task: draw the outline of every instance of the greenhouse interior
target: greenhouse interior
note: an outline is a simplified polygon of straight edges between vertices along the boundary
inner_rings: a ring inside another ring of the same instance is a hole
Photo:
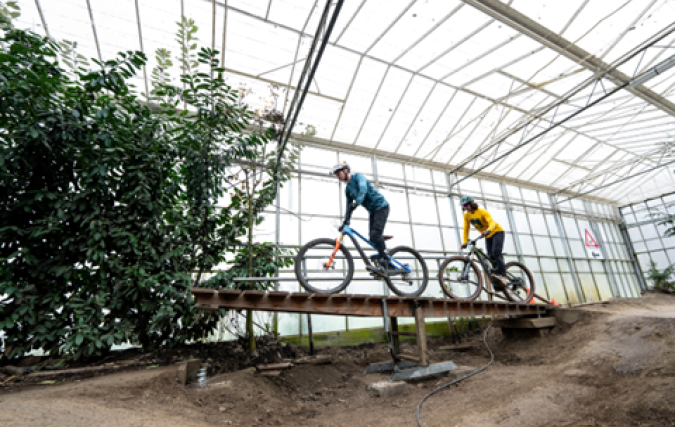
[[[675,2],[671,0],[538,0],[0,0],[0,189],[0,419],[3,425],[253,425],[662,426],[675,424],[674,393],[675,285]]]

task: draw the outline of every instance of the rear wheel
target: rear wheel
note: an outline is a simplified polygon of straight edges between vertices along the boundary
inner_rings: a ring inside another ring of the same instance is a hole
[[[508,289],[503,291],[510,301],[516,302],[527,303],[531,301],[534,295],[535,287],[532,273],[522,264],[518,262],[511,262],[506,265],[506,274]]]
[[[297,280],[308,291],[314,293],[336,293],[345,289],[352,279],[354,272],[354,264],[352,256],[344,246],[340,245],[329,267],[325,267],[336,248],[336,240],[325,238],[311,241],[301,248],[295,259],[295,272]]]
[[[396,261],[390,261],[390,265],[386,281],[390,289],[399,296],[418,296],[422,294],[426,288],[429,276],[427,267],[425,262],[421,255],[414,249],[406,246],[398,246],[389,251],[389,255]]]
[[[470,301],[474,300],[479,296],[482,289],[482,278],[477,265],[466,257],[456,256],[447,259],[441,265],[439,273],[439,279],[443,292],[448,296],[453,299],[461,301]]]

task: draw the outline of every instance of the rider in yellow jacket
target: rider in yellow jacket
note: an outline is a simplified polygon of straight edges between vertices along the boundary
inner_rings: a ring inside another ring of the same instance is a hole
[[[486,248],[488,256],[494,260],[496,265],[496,271],[493,275],[497,282],[504,285],[506,282],[505,273],[505,265],[502,253],[505,233],[503,228],[492,217],[486,210],[479,208],[477,204],[471,196],[463,196],[460,200],[460,204],[465,212],[464,217],[464,229],[462,249],[466,248],[469,236],[470,223],[482,234],[486,237]]]

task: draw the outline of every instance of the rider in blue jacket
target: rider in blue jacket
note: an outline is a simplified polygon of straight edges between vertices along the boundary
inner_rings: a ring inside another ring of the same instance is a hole
[[[342,182],[346,183],[347,210],[345,216],[345,224],[349,224],[353,210],[360,204],[369,212],[369,235],[370,241],[374,244],[378,251],[378,260],[387,260],[385,242],[383,236],[383,232],[386,224],[390,209],[387,201],[371,183],[362,174],[358,173],[352,174],[349,165],[345,162],[341,162],[333,167],[333,173]],[[378,266],[381,273],[385,272],[388,262],[384,261]]]

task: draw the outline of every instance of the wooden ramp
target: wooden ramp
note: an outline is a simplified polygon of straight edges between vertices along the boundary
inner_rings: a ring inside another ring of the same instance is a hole
[[[219,290],[200,288],[192,288],[191,292],[196,297],[196,305],[199,309],[213,311],[223,308],[242,310],[270,311],[315,314],[381,317],[386,314],[389,318],[404,317],[416,317],[415,311],[420,309],[422,317],[439,318],[508,315],[516,316],[545,314],[549,306],[544,304],[524,304],[509,302],[483,301],[461,302],[441,298],[421,297],[400,297],[377,295],[343,294],[315,294],[305,293],[226,290]],[[385,301],[386,305],[381,304]]]

